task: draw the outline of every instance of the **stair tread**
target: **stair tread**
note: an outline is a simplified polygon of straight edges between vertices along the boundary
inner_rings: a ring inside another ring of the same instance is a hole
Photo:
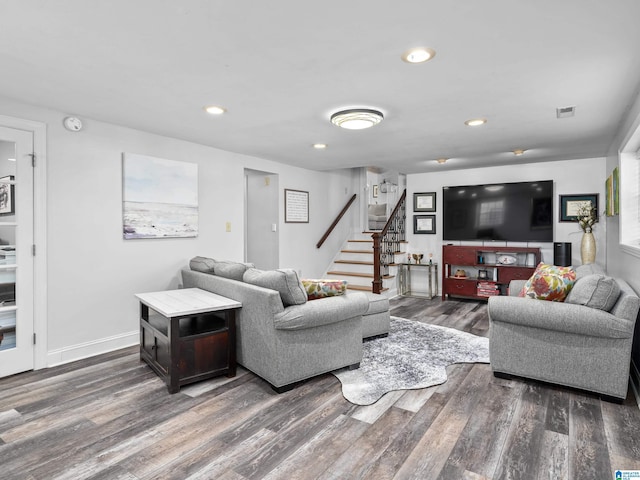
[[[347,285],[347,289],[354,290],[363,291],[367,291],[371,292],[372,291],[372,287],[363,286],[357,285]],[[387,291],[390,289],[386,288],[382,288],[382,291]]]
[[[373,274],[365,273],[348,272],[342,271],[330,271],[326,274],[336,275],[351,276],[369,278],[373,278],[374,276]],[[396,277],[393,275],[386,275],[381,278],[385,279],[390,279]]]
[[[334,263],[346,264],[365,265],[369,265],[373,266],[375,262],[369,261],[348,260],[344,260],[340,259],[341,260],[335,260]]]
[[[369,254],[373,254],[373,249],[369,250],[351,250],[347,249],[345,250],[341,250],[342,253],[356,253]]]

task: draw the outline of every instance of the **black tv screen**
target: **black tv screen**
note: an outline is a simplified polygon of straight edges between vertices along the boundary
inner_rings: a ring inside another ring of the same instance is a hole
[[[443,187],[443,208],[444,212],[443,229],[443,240],[480,240],[526,242],[553,242],[553,180],[544,181],[490,184],[480,185]]]

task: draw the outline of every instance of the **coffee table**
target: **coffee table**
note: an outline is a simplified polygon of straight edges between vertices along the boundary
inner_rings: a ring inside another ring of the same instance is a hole
[[[136,294],[140,302],[140,356],[167,385],[169,393],[176,393],[184,385],[220,375],[235,376],[236,370],[235,345],[235,330],[236,312],[243,306],[240,302],[197,288],[184,289]]]

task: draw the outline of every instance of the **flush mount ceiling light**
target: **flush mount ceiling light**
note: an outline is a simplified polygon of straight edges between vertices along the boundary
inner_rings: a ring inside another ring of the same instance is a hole
[[[223,107],[214,105],[210,105],[212,106],[208,106],[204,107],[204,110],[208,113],[214,115],[220,115],[225,114],[227,110]]]
[[[513,149],[513,154],[517,156],[520,156],[524,154],[526,150],[522,149],[515,149],[514,151]]]
[[[466,126],[472,126],[470,127],[485,125],[483,124],[487,123],[487,119],[483,118],[477,118],[475,119],[470,119],[464,122]]]
[[[404,52],[401,56],[402,60],[408,63],[416,64],[423,63],[428,61],[434,57],[436,53],[433,49],[426,47],[415,47],[417,48],[412,48]]]
[[[332,115],[330,120],[333,124],[342,128],[353,130],[357,130],[369,128],[376,125],[382,121],[384,117],[380,111],[369,109],[350,109],[337,112]]]
[[[442,164],[446,163],[448,159],[446,158],[440,158],[436,160],[438,162],[436,163]]]
[[[322,150],[327,148],[327,144],[321,143],[317,143],[312,145],[313,148],[318,150]]]

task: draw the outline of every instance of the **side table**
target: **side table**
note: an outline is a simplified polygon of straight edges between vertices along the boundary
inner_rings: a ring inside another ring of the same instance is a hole
[[[167,385],[169,393],[179,392],[180,386],[220,375],[235,376],[236,370],[235,345],[235,330],[236,312],[242,306],[240,302],[197,288],[135,294],[140,301],[140,356]]]
[[[400,296],[419,297],[430,299],[434,298],[437,294],[438,290],[438,266],[435,262],[431,264],[401,263],[397,265],[399,269],[398,278],[398,292]],[[427,274],[427,286],[426,291],[423,292],[412,289],[411,280],[411,270],[413,269]]]

